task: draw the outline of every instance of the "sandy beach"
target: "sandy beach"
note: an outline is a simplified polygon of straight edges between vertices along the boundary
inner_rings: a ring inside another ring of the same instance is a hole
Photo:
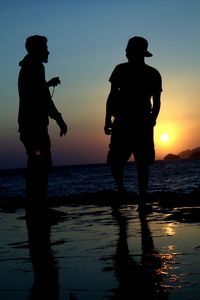
[[[1,259],[0,300],[49,299],[59,300],[108,299],[168,299],[195,300],[200,299],[200,204],[199,189],[189,194],[174,194],[166,193],[150,194],[147,203],[153,207],[145,215],[138,212],[137,196],[130,193],[120,198],[116,192],[109,191],[58,198],[50,198],[51,208],[48,218],[48,222],[37,217],[35,222],[30,222],[29,231],[27,230],[24,205],[24,199],[19,198],[12,202],[2,198],[0,202],[1,243],[0,247]],[[114,205],[121,200],[121,206]]]

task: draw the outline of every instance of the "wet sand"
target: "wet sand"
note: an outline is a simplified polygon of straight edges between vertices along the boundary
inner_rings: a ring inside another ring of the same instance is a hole
[[[189,195],[162,193],[148,195],[148,203],[154,208],[145,214],[138,213],[137,195],[129,194],[119,198],[115,192],[105,191],[95,194],[74,195],[66,197],[49,199],[52,207],[47,219],[37,217],[29,223],[29,231],[27,231],[24,204],[24,199],[16,199],[12,203],[6,199],[1,199],[0,204],[1,210],[0,217],[1,235],[0,254],[1,263],[0,300],[42,299],[67,300],[130,299],[167,299],[196,300],[200,298],[200,199],[198,190]],[[124,199],[121,206],[115,205],[120,199]],[[112,193],[113,201],[109,200]]]

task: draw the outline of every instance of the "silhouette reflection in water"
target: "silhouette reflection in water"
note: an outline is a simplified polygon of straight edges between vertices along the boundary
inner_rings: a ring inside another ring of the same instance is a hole
[[[58,270],[56,262],[54,259],[51,247],[50,236],[50,211],[35,210],[31,210],[26,212],[26,222],[28,231],[28,235],[30,254],[34,275],[34,280],[30,295],[29,300],[38,300],[43,299],[58,300],[59,298]]]
[[[168,298],[167,292],[162,284],[163,279],[162,272],[162,262],[158,252],[154,249],[154,245],[147,219],[145,214],[139,213],[139,215],[141,226],[141,239],[142,253],[140,262],[136,261],[129,252],[127,237],[128,223],[127,218],[121,209],[113,209],[113,215],[119,226],[119,235],[117,245],[116,254],[114,257],[114,269],[120,286],[114,291],[114,295],[110,299],[128,300],[131,299],[160,300],[167,300]]]

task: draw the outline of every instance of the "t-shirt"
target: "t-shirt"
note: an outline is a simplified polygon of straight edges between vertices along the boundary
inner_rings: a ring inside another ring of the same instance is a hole
[[[152,104],[151,101],[151,97],[155,94],[162,92],[162,81],[160,73],[154,68],[144,63],[143,65],[137,65],[128,62],[117,65],[110,76],[109,81],[117,86],[119,91],[118,95],[116,98],[116,103],[114,103],[115,117],[140,119],[143,118],[151,113]]]

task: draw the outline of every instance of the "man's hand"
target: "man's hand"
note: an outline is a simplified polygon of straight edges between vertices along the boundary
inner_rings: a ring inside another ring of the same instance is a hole
[[[58,118],[56,120],[57,123],[60,128],[60,136],[66,135],[66,134],[68,130],[67,126],[63,119],[61,114],[59,114]]]
[[[106,121],[105,124],[104,129],[104,133],[107,135],[111,135],[112,131],[112,122],[110,121]]]
[[[60,127],[60,136],[66,135],[67,131],[67,125],[66,124],[62,124],[64,125]]]
[[[68,130],[66,123],[63,121],[62,124],[59,124],[60,130],[60,136],[66,135],[66,134]]]
[[[53,78],[47,82],[48,87],[49,87],[53,86],[54,87],[61,83],[60,79],[58,78],[60,77],[55,77]]]
[[[154,117],[151,115],[150,114],[148,121],[150,125],[154,127],[156,125],[156,121],[155,117]]]

